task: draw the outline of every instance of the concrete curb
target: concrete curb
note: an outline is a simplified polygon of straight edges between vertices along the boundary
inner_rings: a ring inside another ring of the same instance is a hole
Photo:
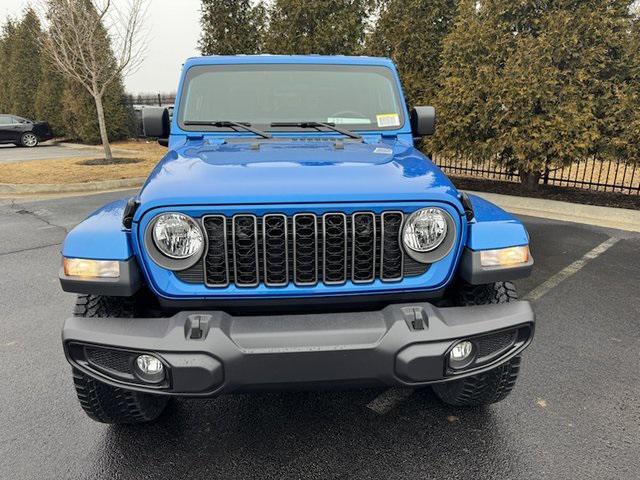
[[[68,193],[91,192],[96,192],[128,188],[136,188],[142,186],[147,177],[113,180],[80,183],[60,184],[0,184],[0,195],[4,195],[51,194]]]
[[[505,210],[515,214],[545,218],[570,222],[586,224],[635,232],[640,232],[640,211],[635,210],[578,204],[535,198],[513,196],[482,192],[468,192],[479,196],[499,206]]]
[[[100,152],[104,151],[102,145],[93,146],[95,145],[90,145],[78,144],[66,142],[55,142],[56,145],[71,149],[78,150],[84,150]],[[117,153],[135,154],[139,152],[131,150],[118,148],[117,146],[115,147],[112,146],[112,152]]]

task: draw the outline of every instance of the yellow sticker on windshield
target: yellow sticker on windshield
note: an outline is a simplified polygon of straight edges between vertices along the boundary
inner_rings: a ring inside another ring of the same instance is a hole
[[[378,127],[382,128],[393,127],[400,127],[400,122],[399,115],[395,113],[390,114],[380,114],[376,115],[377,123]]]

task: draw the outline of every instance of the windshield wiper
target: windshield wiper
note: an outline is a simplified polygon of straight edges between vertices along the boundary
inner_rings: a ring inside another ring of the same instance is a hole
[[[188,126],[211,126],[221,128],[238,128],[255,134],[263,138],[268,139],[272,138],[272,135],[266,132],[253,128],[250,123],[246,122],[222,121],[185,121],[184,124]]]
[[[349,130],[338,127],[333,123],[329,123],[312,121],[306,122],[275,122],[271,123],[270,127],[291,127],[310,128],[314,128],[318,129],[323,127],[334,131],[342,134],[348,137],[355,139],[363,139],[360,135]]]

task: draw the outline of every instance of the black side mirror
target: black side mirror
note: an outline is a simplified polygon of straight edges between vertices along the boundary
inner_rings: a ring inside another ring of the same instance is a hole
[[[170,133],[170,122],[168,109],[163,107],[144,107],[142,111],[143,135],[146,137],[162,139],[168,138]]]
[[[430,106],[415,106],[411,112],[411,125],[413,134],[417,137],[432,135],[435,133],[436,121],[436,112],[434,107]]]

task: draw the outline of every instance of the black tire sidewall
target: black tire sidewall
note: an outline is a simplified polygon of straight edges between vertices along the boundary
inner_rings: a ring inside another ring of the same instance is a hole
[[[494,403],[502,400],[509,394],[518,376],[521,358],[518,356],[500,365],[489,371],[460,379],[433,385],[433,391],[443,402],[453,406],[466,407],[472,407]],[[518,297],[515,285],[510,282],[497,282],[492,284],[478,285],[471,285],[464,283],[459,285],[455,297],[455,305],[470,307],[476,305],[501,304],[516,301]]]

